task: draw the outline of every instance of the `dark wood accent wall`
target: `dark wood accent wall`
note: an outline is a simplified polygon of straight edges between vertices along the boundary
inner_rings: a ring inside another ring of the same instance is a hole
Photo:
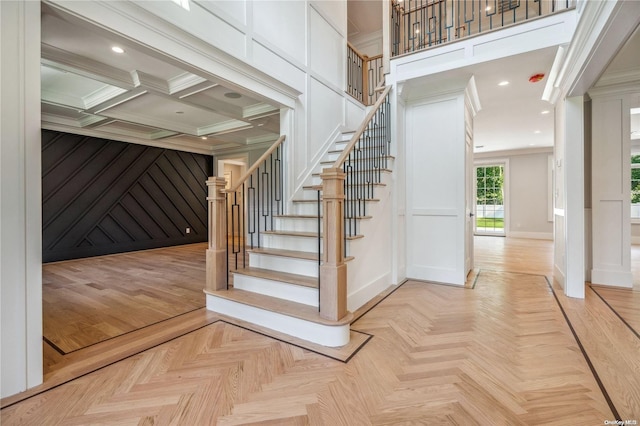
[[[212,157],[203,155],[126,143],[47,130],[42,130],[42,170],[43,262],[47,262],[207,241],[207,195],[206,180],[212,173]]]

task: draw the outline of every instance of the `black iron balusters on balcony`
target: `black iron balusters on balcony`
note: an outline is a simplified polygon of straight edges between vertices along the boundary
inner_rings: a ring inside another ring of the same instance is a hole
[[[573,7],[575,0],[391,0],[391,55],[395,56],[419,50],[498,28]]]
[[[365,105],[373,105],[377,99],[378,94],[375,90],[384,79],[382,54],[371,57],[364,55],[357,51],[355,47],[347,42],[347,93]]]

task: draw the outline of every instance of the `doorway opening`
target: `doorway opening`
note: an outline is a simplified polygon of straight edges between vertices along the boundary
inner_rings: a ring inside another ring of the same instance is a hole
[[[503,162],[498,164],[484,164],[475,166],[475,192],[476,196],[475,209],[474,234],[479,235],[506,236],[505,195],[505,170],[506,166]]]

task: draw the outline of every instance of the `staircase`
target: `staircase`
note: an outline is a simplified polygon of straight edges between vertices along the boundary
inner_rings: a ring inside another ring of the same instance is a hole
[[[332,167],[352,138],[355,132],[347,132],[340,135],[317,165],[302,189],[298,198],[291,203],[289,214],[277,213],[271,207],[269,219],[264,215],[264,227],[250,245],[247,241],[246,255],[248,259],[235,265],[234,261],[229,262],[230,285],[213,289],[208,285],[206,290],[208,309],[230,317],[262,326],[282,333],[325,346],[336,347],[346,345],[349,341],[352,314],[348,313],[337,321],[324,319],[320,314],[320,269],[322,253],[323,225],[321,198],[322,180],[320,176],[323,169]],[[345,219],[345,229],[344,248],[349,254],[351,242],[365,237],[357,232],[360,221],[372,219],[365,214],[357,214],[359,209],[347,203],[344,208],[345,214],[350,215],[352,219]],[[356,174],[352,173],[346,178],[345,193],[359,191],[365,175],[374,171],[365,169]],[[360,149],[361,154],[356,160],[366,165],[375,149]],[[373,193],[360,201],[365,207],[377,201]],[[344,261],[350,261],[354,257],[344,256]],[[265,166],[264,170],[271,170],[274,166]],[[381,173],[388,173],[389,169],[382,169]],[[262,216],[257,215],[261,227]],[[343,301],[346,306],[346,289]],[[243,198],[252,197],[251,192]],[[374,186],[385,186],[382,182]],[[247,229],[239,234],[246,235]]]

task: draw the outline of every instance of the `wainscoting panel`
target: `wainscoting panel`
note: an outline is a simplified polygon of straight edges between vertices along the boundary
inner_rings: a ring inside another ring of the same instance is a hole
[[[43,261],[47,262],[206,241],[207,229],[206,179],[212,174],[212,158],[209,156],[107,140],[47,130],[42,130],[43,249]]]

